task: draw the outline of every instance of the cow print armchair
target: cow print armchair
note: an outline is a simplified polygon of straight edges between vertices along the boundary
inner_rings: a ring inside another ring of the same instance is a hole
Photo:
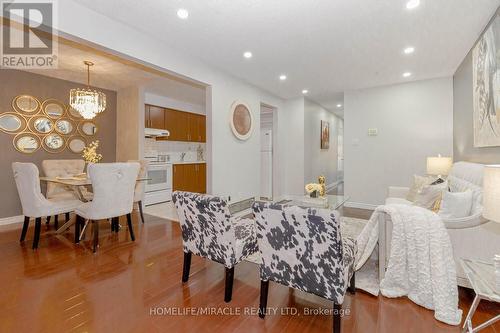
[[[175,191],[172,196],[180,221],[183,239],[184,263],[182,282],[188,282],[192,253],[225,265],[225,302],[231,302],[235,265],[258,250],[255,229],[254,219],[237,219],[231,216],[226,200],[220,197],[187,192]]]
[[[341,306],[347,289],[354,293],[354,259],[356,248],[355,241],[349,238],[342,238],[340,231],[340,220],[337,212],[331,210],[293,206],[286,206],[272,203],[256,202],[253,206],[256,222],[256,230],[259,250],[262,258],[260,269],[261,289],[259,316],[264,319],[266,313],[269,281],[273,281],[289,287],[320,296],[329,300],[333,301],[334,332],[340,332],[340,318]]]

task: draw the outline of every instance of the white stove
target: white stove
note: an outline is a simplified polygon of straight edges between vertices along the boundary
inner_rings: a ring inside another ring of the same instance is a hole
[[[145,187],[145,192],[144,203],[146,206],[163,202],[171,201],[172,191],[172,164],[164,159],[160,159],[157,155],[150,154],[144,157],[149,163],[147,173],[148,180]]]

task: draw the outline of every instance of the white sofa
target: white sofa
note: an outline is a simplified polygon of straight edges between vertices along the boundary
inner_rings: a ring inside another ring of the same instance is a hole
[[[494,255],[500,253],[500,224],[485,220],[482,216],[482,189],[484,165],[466,162],[457,162],[453,166],[448,179],[450,190],[454,192],[460,192],[470,189],[474,194],[474,199],[471,216],[458,219],[444,219],[443,221],[449,233],[453,248],[457,271],[457,280],[459,286],[470,287],[459,261],[462,258],[478,259],[483,261],[492,262]],[[384,214],[380,217],[379,252],[379,269],[380,279],[384,276],[390,249],[390,242],[392,231],[392,224],[388,215]],[[385,204],[406,204],[411,205],[414,204],[406,199],[409,189],[405,187],[389,187],[388,196]]]

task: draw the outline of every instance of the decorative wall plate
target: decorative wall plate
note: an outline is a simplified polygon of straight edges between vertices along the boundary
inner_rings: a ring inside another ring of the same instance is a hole
[[[243,102],[236,101],[231,105],[230,118],[230,126],[232,131],[236,138],[240,140],[246,140],[250,138],[253,130],[254,125],[253,116],[248,105]]]

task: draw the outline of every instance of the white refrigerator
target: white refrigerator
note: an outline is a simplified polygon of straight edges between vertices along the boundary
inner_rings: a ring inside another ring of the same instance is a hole
[[[273,164],[272,129],[263,129],[261,132],[261,197],[272,198],[272,184]]]

